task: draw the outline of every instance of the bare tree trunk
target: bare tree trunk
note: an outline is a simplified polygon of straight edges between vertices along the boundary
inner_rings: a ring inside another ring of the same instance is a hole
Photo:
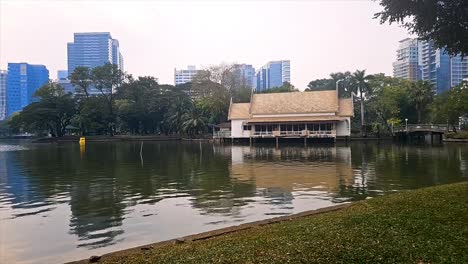
[[[361,111],[361,133],[363,137],[365,137],[367,136],[367,132],[365,126],[365,120],[364,107],[364,103],[363,98],[362,91],[360,91],[360,95],[361,103],[360,101]]]
[[[418,124],[421,124],[421,110],[417,109],[418,117]]]

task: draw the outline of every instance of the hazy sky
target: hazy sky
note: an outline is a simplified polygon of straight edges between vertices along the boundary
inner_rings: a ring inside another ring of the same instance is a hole
[[[214,64],[235,62],[252,64],[256,69],[271,60],[291,59],[291,83],[303,90],[311,79],[326,77],[331,72],[360,69],[367,69],[368,73],[391,73],[398,41],[408,36],[406,30],[395,25],[380,25],[378,21],[372,18],[374,13],[382,9],[377,3],[369,0],[355,1],[344,0],[340,1],[239,1],[104,1],[12,1],[0,0],[0,69],[7,69],[7,62],[24,62],[47,65],[53,79],[57,70],[67,68],[67,42],[73,41],[73,32],[111,32],[113,37],[119,40],[125,63],[125,71],[137,76],[150,75],[157,77],[163,83],[173,84],[173,68],[184,68],[188,65],[204,67]]]

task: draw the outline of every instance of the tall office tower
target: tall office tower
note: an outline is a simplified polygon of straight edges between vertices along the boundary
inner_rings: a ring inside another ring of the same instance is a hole
[[[451,87],[450,68],[450,56],[446,53],[444,49],[437,49],[434,45],[432,41],[419,41],[419,64],[421,72],[421,79],[426,81],[430,81],[434,86],[437,94],[441,93]]]
[[[252,65],[246,64],[234,64],[233,67],[233,71],[236,76],[237,76],[244,86],[249,86],[247,87],[255,88],[256,84],[255,74],[255,70]]]
[[[290,82],[290,60],[282,60],[280,61],[273,61],[269,62],[258,71],[257,70],[256,79],[257,83],[256,88],[257,91],[263,91],[274,87],[278,87],[282,86],[284,82]]]
[[[202,70],[197,70],[195,66],[190,65],[186,68],[188,69],[182,69],[180,70],[174,69],[174,82],[176,86],[182,84],[189,82],[191,82],[193,78],[194,77],[200,72],[202,72]]]
[[[459,55],[451,56],[443,49],[435,48],[432,41],[419,41],[419,66],[421,70],[421,79],[432,82],[436,88],[436,93],[438,94],[447,90],[461,83],[463,79],[468,78],[468,58],[463,58]]]
[[[415,81],[419,79],[418,54],[418,39],[407,38],[399,41],[399,46],[397,50],[397,60],[393,64],[393,77],[406,79]]]
[[[0,70],[0,120],[4,120],[6,117],[6,96],[7,78],[7,71],[3,70]]]
[[[68,74],[73,73],[74,69],[79,66],[85,66],[90,68],[94,68],[109,63],[116,64],[123,72],[123,58],[120,51],[118,40],[112,38],[110,32],[93,32],[89,33],[74,33],[74,42],[67,43],[68,57]]]
[[[7,117],[11,116],[14,112],[21,111],[24,107],[37,100],[33,96],[36,90],[48,82],[49,78],[49,72],[44,65],[34,65],[26,63],[8,63],[8,73],[6,95],[6,107]]]
[[[451,75],[451,87],[453,87],[459,85],[463,80],[467,80],[468,78],[468,58],[466,57],[462,58],[461,56],[456,56],[452,58],[451,59],[450,69]]]

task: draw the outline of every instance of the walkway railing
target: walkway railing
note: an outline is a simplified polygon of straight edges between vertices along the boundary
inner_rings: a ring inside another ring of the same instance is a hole
[[[231,136],[231,131],[216,131],[213,133],[213,137],[216,138],[230,138]]]
[[[407,132],[428,131],[437,132],[441,133],[448,132],[453,129],[453,126],[452,126],[445,124],[410,124],[406,125],[401,125],[393,128],[393,132],[396,133]],[[458,127],[454,127],[457,129],[458,131]]]

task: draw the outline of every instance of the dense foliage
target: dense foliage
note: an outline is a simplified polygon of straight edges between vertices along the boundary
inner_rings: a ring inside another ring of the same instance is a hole
[[[282,86],[278,87],[273,87],[269,89],[267,89],[263,91],[258,91],[258,93],[277,93],[292,92],[296,92],[300,91],[293,86],[295,85],[293,85],[288,82],[284,82]]]
[[[460,53],[464,55],[468,55],[468,20],[468,1],[464,0],[414,0],[410,1],[406,0],[380,0],[380,5],[383,6],[384,10],[375,14],[375,18],[380,18],[381,23],[397,23],[401,24],[410,31],[410,33],[415,34],[425,40],[433,40],[436,46],[440,48],[445,48],[452,56]]]
[[[141,77],[135,78],[120,71],[115,65],[108,64],[91,70],[83,67],[78,67],[70,77],[77,90],[75,96],[66,93],[59,84],[49,83],[38,90],[35,95],[37,100],[9,119],[8,124],[0,124],[1,133],[24,132],[62,136],[68,133],[84,135],[144,134],[182,134],[193,137],[211,132],[212,126],[226,121],[230,102],[249,102],[252,90],[229,66],[224,65],[211,67],[194,78],[192,82],[177,86],[159,84],[154,77]],[[310,82],[306,91],[333,90],[338,86],[340,97],[353,97],[355,106],[355,116],[352,121],[353,132],[360,131],[364,137],[369,133],[381,134],[391,132],[392,128],[408,119],[408,123],[436,123],[457,126],[460,117],[468,117],[468,83],[464,82],[444,93],[436,96],[432,85],[424,81],[415,82],[389,77],[382,74],[367,75],[363,69],[354,72],[334,73],[330,74],[330,78],[314,80]],[[270,93],[298,91],[292,84],[286,83],[282,86],[266,91]]]
[[[115,65],[107,64],[93,69],[78,66],[70,76],[71,82],[76,87],[76,93],[74,97],[70,94],[66,94],[62,86],[54,83],[49,83],[38,90],[35,94],[37,101],[13,116],[9,122],[10,127],[16,131],[29,132],[54,136],[63,136],[66,132],[84,135],[144,134],[183,134],[193,137],[210,131],[210,127],[226,120],[231,97],[234,102],[250,102],[251,89],[239,75],[235,73],[233,67],[224,65],[211,67],[200,74],[193,81],[176,87],[171,85],[161,85],[152,77],[141,77],[135,78],[120,71]],[[10,131],[3,127],[2,131]]]
[[[435,95],[434,88],[431,83],[424,81],[411,81],[390,77],[383,74],[365,75],[365,71],[357,71],[353,73],[348,72],[331,74],[330,78],[314,80],[310,82],[306,91],[331,90],[336,88],[336,81],[343,80],[339,84],[339,92],[341,97],[348,97],[351,91],[354,95],[354,100],[355,108],[355,116],[352,123],[354,132],[359,131],[365,136],[369,132],[377,134],[390,133],[393,126],[403,124],[407,118],[409,123],[416,124],[421,123],[448,124],[456,128],[459,123],[459,117],[468,117],[468,82],[463,82],[459,85],[439,95]]]

